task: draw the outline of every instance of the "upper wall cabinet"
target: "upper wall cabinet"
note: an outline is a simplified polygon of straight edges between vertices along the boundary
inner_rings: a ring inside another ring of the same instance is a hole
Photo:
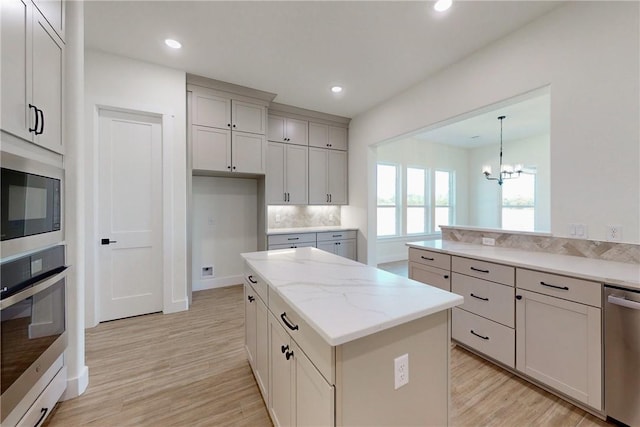
[[[265,174],[266,158],[267,101],[260,99],[254,99],[242,94],[236,95],[227,91],[229,84],[196,77],[206,83],[211,82],[214,87],[222,86],[223,91],[195,85],[188,85],[189,99],[190,135],[192,163],[192,169],[198,173],[221,172],[255,174]],[[239,88],[247,92],[248,88]],[[188,75],[188,80],[193,77]]]
[[[321,148],[327,148],[346,151],[347,149],[347,132],[348,132],[347,128],[312,122],[309,122],[309,146]]]
[[[282,142],[299,145],[308,145],[308,122],[306,121],[293,118],[270,114],[268,121],[268,140],[275,142]]]
[[[62,125],[63,121],[63,79],[64,43],[40,10],[27,0],[2,0],[1,37],[2,41],[1,52],[2,111],[2,130],[56,152],[63,153]],[[41,4],[50,6],[47,1]]]
[[[56,33],[58,36],[64,40],[65,36],[65,3],[61,0],[33,0],[33,2]]]

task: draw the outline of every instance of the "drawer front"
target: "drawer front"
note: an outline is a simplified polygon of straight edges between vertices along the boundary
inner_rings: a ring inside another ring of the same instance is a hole
[[[331,384],[335,384],[335,375],[334,371],[335,361],[335,349],[331,346],[304,321],[276,292],[272,291],[270,294],[269,307],[274,316],[286,331],[295,341],[305,353],[324,377]]]
[[[266,282],[252,270],[249,266],[245,264],[245,282],[248,286],[252,287],[257,294],[258,294],[266,305],[268,301],[268,286]]]
[[[419,249],[413,248],[409,248],[409,261],[447,270],[451,270],[451,256],[446,254]]]
[[[508,286],[472,277],[453,272],[452,275],[452,292],[460,295],[464,297],[464,304],[459,307],[465,310],[502,324],[511,328],[515,328],[515,288]]]
[[[601,308],[602,304],[602,296],[601,298],[602,287],[601,283],[552,274],[518,268],[517,271],[517,287],[539,293],[589,305],[596,307]]]
[[[515,274],[515,268],[499,264],[454,256],[452,259],[452,266],[451,270],[459,273],[511,286],[514,286]]]
[[[342,240],[347,239],[356,239],[356,230],[351,230],[349,231],[345,231],[327,232],[317,233],[317,242],[324,241]]]
[[[283,244],[271,244],[268,246],[268,250],[287,249],[293,248],[312,247],[316,247],[316,245],[315,241],[313,242],[305,242],[299,243],[295,242]]]
[[[17,424],[18,427],[29,427],[38,425],[42,425],[43,421],[47,418],[62,395],[66,388],[66,367],[63,367],[56,375]]]
[[[432,267],[415,262],[409,262],[409,278],[447,291],[451,291],[451,280],[449,271],[443,269]]]
[[[455,307],[452,309],[452,338],[486,355],[511,368],[515,368],[515,330],[505,326]]]
[[[286,234],[272,235],[268,236],[268,245],[283,244],[298,243],[313,242],[315,245],[316,239],[316,233],[297,233],[295,234]]]

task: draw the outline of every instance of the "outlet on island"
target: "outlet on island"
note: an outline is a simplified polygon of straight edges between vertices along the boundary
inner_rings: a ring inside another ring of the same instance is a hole
[[[405,354],[394,359],[394,376],[395,388],[396,390],[405,385],[409,383],[409,361],[408,354]]]

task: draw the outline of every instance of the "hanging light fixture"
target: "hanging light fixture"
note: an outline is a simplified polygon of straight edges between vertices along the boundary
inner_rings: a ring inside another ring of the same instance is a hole
[[[509,179],[518,178],[522,171],[522,165],[517,164],[514,168],[509,165],[503,165],[502,161],[503,159],[503,126],[502,128],[503,121],[507,116],[499,116],[498,118],[500,121],[500,143],[499,166],[500,170],[499,177],[491,177],[491,166],[483,166],[483,173],[487,180],[495,180],[501,186],[505,180]]]

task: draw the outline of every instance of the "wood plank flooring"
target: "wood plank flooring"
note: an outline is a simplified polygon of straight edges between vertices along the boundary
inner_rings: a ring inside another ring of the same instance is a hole
[[[78,398],[59,403],[47,422],[49,426],[270,426],[271,422],[247,361],[243,346],[244,334],[243,322],[244,310],[242,285],[194,293],[192,308],[188,311],[169,315],[155,314],[108,322],[86,331],[86,356],[91,380],[87,391]],[[456,346],[452,351],[452,424],[460,426],[607,426],[604,422]]]

